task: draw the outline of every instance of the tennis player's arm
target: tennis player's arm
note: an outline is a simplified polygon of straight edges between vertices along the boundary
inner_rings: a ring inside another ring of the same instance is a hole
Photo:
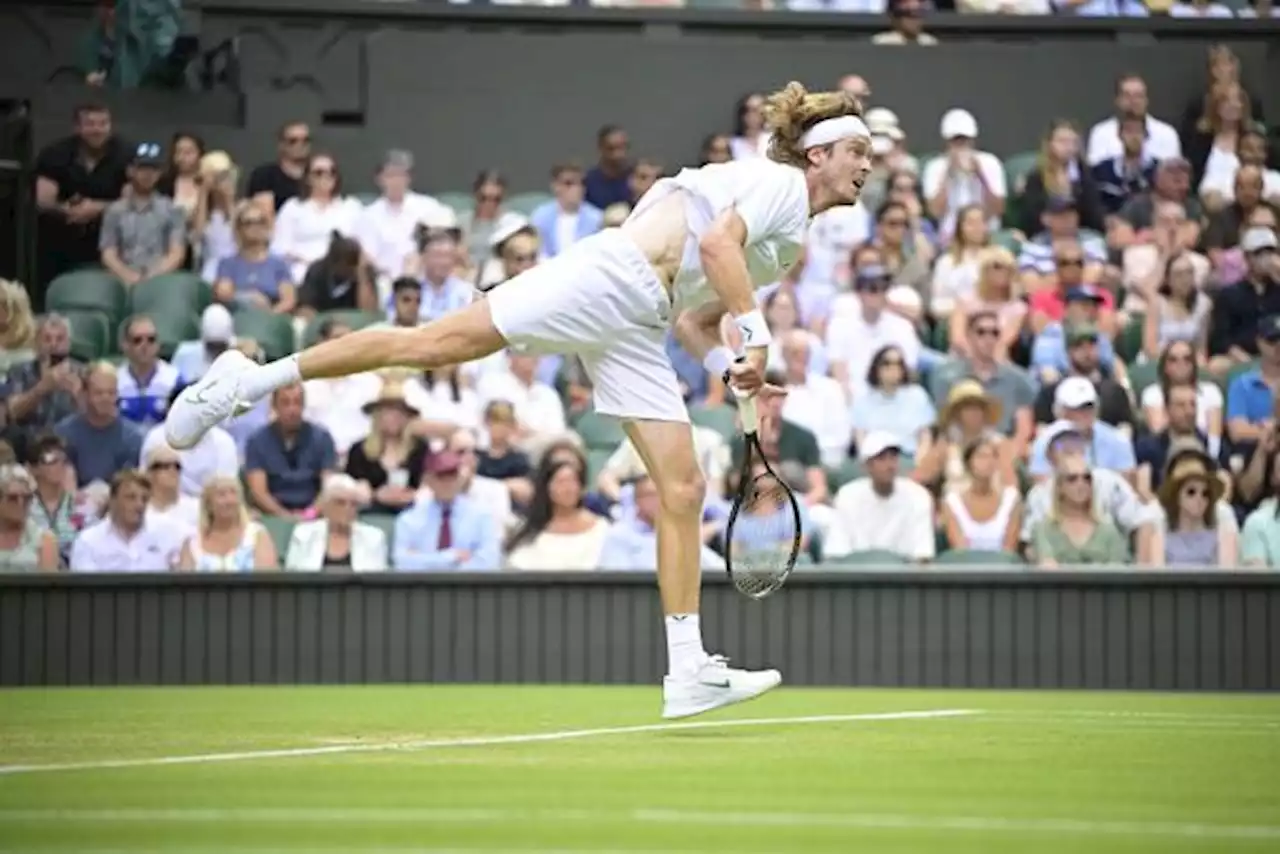
[[[700,240],[700,257],[704,273],[725,309],[732,315],[737,317],[756,310],[755,289],[749,273],[744,250],[748,235],[746,223],[735,210],[729,209],[717,216]]]

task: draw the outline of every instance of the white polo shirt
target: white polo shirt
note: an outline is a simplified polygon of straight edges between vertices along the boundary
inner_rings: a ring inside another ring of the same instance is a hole
[[[69,561],[71,572],[165,572],[172,568],[181,542],[145,524],[131,537],[126,536],[107,518],[82,531],[74,542]]]
[[[1111,160],[1123,154],[1123,145],[1119,136],[1119,125],[1116,118],[1112,117],[1102,121],[1093,126],[1089,133],[1086,154],[1087,163],[1091,166],[1106,160]],[[1158,160],[1168,159],[1181,156],[1181,142],[1177,132],[1172,125],[1148,115],[1146,119],[1147,135],[1143,150],[1145,154]]]

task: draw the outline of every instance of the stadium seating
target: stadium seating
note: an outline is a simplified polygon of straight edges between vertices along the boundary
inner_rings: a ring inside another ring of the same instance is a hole
[[[908,563],[906,558],[894,552],[882,550],[868,550],[854,552],[840,557],[827,559],[826,564],[845,567],[892,567],[904,565]]]
[[[63,274],[51,282],[46,297],[46,304],[49,310],[61,313],[77,309],[101,312],[112,326],[125,316],[128,304],[128,293],[124,285],[111,274],[103,270],[90,268]]]
[[[474,200],[472,194],[467,192],[444,192],[436,195],[435,198],[443,204],[451,208],[459,214],[471,211],[474,207]]]
[[[237,337],[253,339],[263,351],[268,360],[282,359],[295,351],[296,337],[290,317],[255,308],[239,308],[234,315],[234,329]]]
[[[935,564],[941,566],[1025,566],[1025,562],[1018,555],[1005,552],[999,552],[971,549],[952,549],[940,551],[935,560]]]
[[[83,309],[64,309],[61,313],[66,317],[71,329],[71,354],[73,358],[86,363],[103,358],[110,352],[112,326],[106,314],[100,311]]]
[[[507,210],[529,216],[536,207],[552,199],[551,194],[544,192],[527,192],[511,195],[507,200],[505,206]]]
[[[627,438],[618,419],[600,415],[594,412],[586,412],[573,423],[573,428],[581,437],[588,450],[598,450],[613,451]]]
[[[293,518],[264,515],[260,520],[264,528],[271,537],[279,556],[279,560],[283,563],[294,527],[296,523]]]
[[[694,405],[689,408],[690,417],[693,424],[713,429],[724,438],[729,439],[737,434],[737,416],[736,411],[733,407],[725,405],[719,406],[710,406]]]

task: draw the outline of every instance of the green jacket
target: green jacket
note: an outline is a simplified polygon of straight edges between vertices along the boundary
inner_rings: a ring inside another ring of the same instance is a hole
[[[162,64],[171,52],[181,27],[181,0],[117,0],[113,32],[108,36],[99,20],[95,20],[81,48],[81,67],[86,75],[96,71],[106,71],[108,85],[114,88],[133,88],[142,85],[161,70]]]

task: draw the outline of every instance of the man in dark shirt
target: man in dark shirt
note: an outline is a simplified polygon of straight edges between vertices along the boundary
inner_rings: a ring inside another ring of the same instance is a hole
[[[1237,246],[1250,216],[1255,209],[1269,204],[1263,200],[1264,176],[1263,167],[1242,164],[1236,172],[1234,180],[1234,200],[1211,216],[1203,238],[1203,246],[1210,258],[1216,262],[1221,251]]]
[[[77,108],[73,135],[56,141],[39,152],[36,162],[41,279],[47,281],[73,268],[99,261],[99,236],[103,214],[108,204],[120,197],[127,179],[127,171],[132,153],[129,146],[113,135],[111,114],[104,105],[86,104]]]
[[[263,209],[275,213],[290,199],[299,195],[307,164],[311,154],[311,138],[309,128],[305,123],[293,122],[282,126],[278,139],[278,155],[276,161],[257,166],[250,175],[247,187],[247,196],[259,204]]]
[[[1144,153],[1144,145],[1147,135],[1145,116],[1121,116],[1118,121],[1118,132],[1124,150],[1120,156],[1095,164],[1090,171],[1097,186],[1106,214],[1117,214],[1131,198],[1150,189],[1154,178],[1156,159]]]
[[[305,397],[302,384],[278,388],[271,397],[276,420],[249,436],[245,454],[246,481],[253,504],[263,512],[276,516],[306,517],[313,509],[325,477],[336,469],[336,449],[331,435],[325,428],[304,420]]]
[[[1135,442],[1135,457],[1138,464],[1139,482],[1149,486],[1152,491],[1158,490],[1162,482],[1170,447],[1176,442],[1194,441],[1209,453],[1209,439],[1196,427],[1198,389],[1194,380],[1170,385],[1166,390],[1166,410],[1168,422],[1165,429],[1157,433],[1148,434]]]
[[[1175,201],[1182,205],[1187,215],[1187,222],[1184,226],[1185,233],[1183,242],[1189,246],[1198,243],[1203,209],[1198,197],[1190,191],[1191,169],[1189,162],[1182,158],[1171,158],[1159,162],[1155,170],[1150,189],[1131,198],[1119,212],[1119,217],[1128,223],[1136,233],[1141,234],[1151,229],[1154,223],[1156,204],[1162,200]]]
[[[118,406],[118,374],[113,367],[100,365],[89,371],[85,381],[85,400],[83,413],[71,415],[58,423],[54,431],[65,444],[68,457],[75,470],[78,487],[83,487],[94,482],[109,483],[118,471],[136,466],[141,454],[143,434],[140,428],[120,417]]]
[[[1256,332],[1259,319],[1280,314],[1280,284],[1275,273],[1278,242],[1276,234],[1268,228],[1254,227],[1245,231],[1240,244],[1248,265],[1246,280],[1220,288],[1214,300],[1208,339],[1208,351],[1211,356],[1224,356],[1236,364],[1247,363],[1258,355]]]
[[[1090,380],[1097,392],[1098,402],[1098,419],[1113,426],[1127,425],[1132,430],[1134,420],[1131,403],[1127,391],[1102,368],[1099,353],[1099,330],[1088,323],[1066,329],[1066,339],[1069,368],[1067,376],[1082,376]],[[1036,422],[1044,424],[1053,423],[1057,418],[1054,409],[1056,388],[1064,377],[1055,382],[1042,387],[1035,402]]]
[[[598,131],[597,142],[599,154],[598,164],[585,175],[585,200],[602,211],[615,203],[631,203],[630,177],[632,168],[629,158],[629,144],[626,132],[620,126],[606,125]]]

